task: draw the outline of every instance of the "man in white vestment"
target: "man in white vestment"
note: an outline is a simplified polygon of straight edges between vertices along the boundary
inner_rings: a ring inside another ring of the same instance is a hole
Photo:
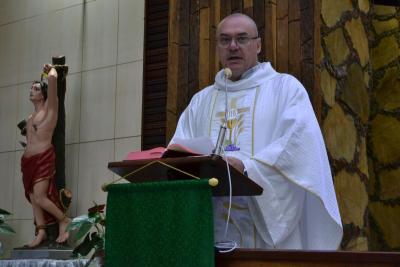
[[[217,51],[223,67],[231,69],[232,75],[226,80],[228,105],[226,138],[224,145],[224,154],[230,164],[241,172],[247,173],[248,177],[261,186],[264,190],[262,195],[247,197],[233,197],[228,230],[225,236],[225,224],[228,215],[229,197],[215,197],[213,201],[214,209],[214,229],[216,242],[228,240],[235,241],[240,248],[266,248],[320,250],[334,250],[339,247],[343,231],[325,146],[320,129],[306,91],[300,82],[291,75],[276,72],[268,62],[259,63],[257,56],[261,49],[261,43],[255,22],[249,17],[243,14],[235,13],[223,19],[217,27]],[[224,71],[220,70],[216,75],[214,84],[205,88],[193,96],[189,105],[180,117],[174,137],[187,139],[202,137],[210,137],[215,144],[221,126],[225,118],[225,80]]]

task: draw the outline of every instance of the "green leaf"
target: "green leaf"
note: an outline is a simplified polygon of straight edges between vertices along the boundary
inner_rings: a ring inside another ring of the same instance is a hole
[[[80,215],[82,216],[75,217],[70,223],[67,227],[66,231],[70,232],[71,231],[75,230],[77,231],[76,235],[76,239],[79,240],[81,239],[88,234],[91,229],[95,224],[95,220],[92,218],[90,218],[86,215]]]
[[[77,241],[81,239],[89,233],[93,226],[93,223],[89,222],[84,222],[81,226],[76,234]]]
[[[97,213],[91,218],[93,219],[95,223],[100,223],[103,219],[103,215],[101,213]]]
[[[84,241],[73,250],[73,254],[76,255],[80,255],[85,256],[94,248],[93,244],[92,244],[90,239],[89,234],[85,237]]]
[[[104,248],[104,239],[97,234],[99,233],[93,232],[91,235],[91,240],[94,245],[96,248],[96,250]]]
[[[4,223],[3,222],[0,226],[0,233],[7,234],[11,234],[16,232],[8,225],[9,224]]]
[[[72,219],[72,220],[67,227],[66,231],[69,231],[79,229],[82,225],[87,223],[91,223],[91,219],[86,215],[82,215],[77,217],[76,217]]]
[[[95,203],[95,206],[92,207],[88,209],[88,213],[89,217],[93,217],[97,215],[95,214],[103,213],[104,211],[105,206],[104,204],[100,205],[99,205]]]
[[[0,208],[0,214],[5,215],[10,215],[12,214],[7,211]]]
[[[104,246],[104,239],[99,236],[96,232],[87,235],[86,236],[83,242],[73,250],[73,254],[77,255],[77,254],[85,256],[93,249],[98,250],[103,248]]]

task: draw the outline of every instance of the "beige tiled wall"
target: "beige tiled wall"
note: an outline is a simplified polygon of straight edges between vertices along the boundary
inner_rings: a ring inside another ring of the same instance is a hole
[[[141,140],[142,82],[143,64],[144,0],[137,1],[127,0],[1,0],[0,5],[0,207],[14,213],[8,222],[18,233],[12,236],[0,236],[7,255],[13,247],[20,246],[29,242],[33,236],[32,206],[25,200],[20,169],[20,157],[24,151],[17,141],[24,140],[16,126],[19,121],[27,117],[34,109],[28,99],[29,89],[31,81],[40,78],[42,64],[51,61],[52,56],[61,54],[65,55],[69,70],[65,103],[66,111],[66,184],[73,192],[73,202],[69,215],[74,216],[86,212],[93,202],[104,203],[107,195],[99,189],[102,184],[117,178],[107,168],[107,162],[121,160],[130,151],[140,149]]]

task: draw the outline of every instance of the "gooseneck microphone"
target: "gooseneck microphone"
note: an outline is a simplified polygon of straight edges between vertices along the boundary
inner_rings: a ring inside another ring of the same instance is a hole
[[[227,80],[228,79],[232,76],[232,72],[229,68],[225,68],[223,71],[224,76],[225,90],[225,112],[224,121],[222,125],[220,126],[220,130],[218,136],[214,150],[212,151],[213,155],[221,156],[221,153],[223,149],[223,144],[225,140],[226,129],[227,125],[228,103]]]
[[[215,242],[214,246],[218,249],[219,253],[227,253],[233,251],[237,247],[237,243],[235,241],[231,241],[227,240],[227,236],[230,217],[231,208],[232,202],[232,184],[230,171],[229,166],[228,157],[225,158],[228,179],[229,185],[229,202],[228,211],[225,228],[224,241]],[[225,154],[225,151],[223,147],[224,143],[227,125],[228,117],[228,99],[227,80],[232,76],[232,72],[228,67],[223,70],[225,86],[225,114],[223,123],[220,127],[220,129],[215,149],[213,151],[213,157],[221,157],[221,154]]]

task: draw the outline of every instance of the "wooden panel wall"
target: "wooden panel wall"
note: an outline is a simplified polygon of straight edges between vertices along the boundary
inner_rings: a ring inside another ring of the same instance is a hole
[[[144,56],[143,89],[142,134],[142,150],[165,145],[166,119],[165,109],[167,100],[167,72],[168,50],[168,22],[169,0],[153,0],[145,2],[145,33]]]
[[[167,113],[167,140],[173,136],[179,116],[195,93],[206,86],[213,83],[215,74],[221,68],[215,50],[216,43],[215,38],[216,28],[220,20],[231,13],[240,12],[247,14],[254,19],[258,26],[259,33],[263,43],[263,48],[258,61],[270,61],[277,71],[293,74],[301,81],[308,91],[318,118],[320,113],[319,72],[318,66],[320,53],[319,34],[320,0],[169,0],[168,72]]]

